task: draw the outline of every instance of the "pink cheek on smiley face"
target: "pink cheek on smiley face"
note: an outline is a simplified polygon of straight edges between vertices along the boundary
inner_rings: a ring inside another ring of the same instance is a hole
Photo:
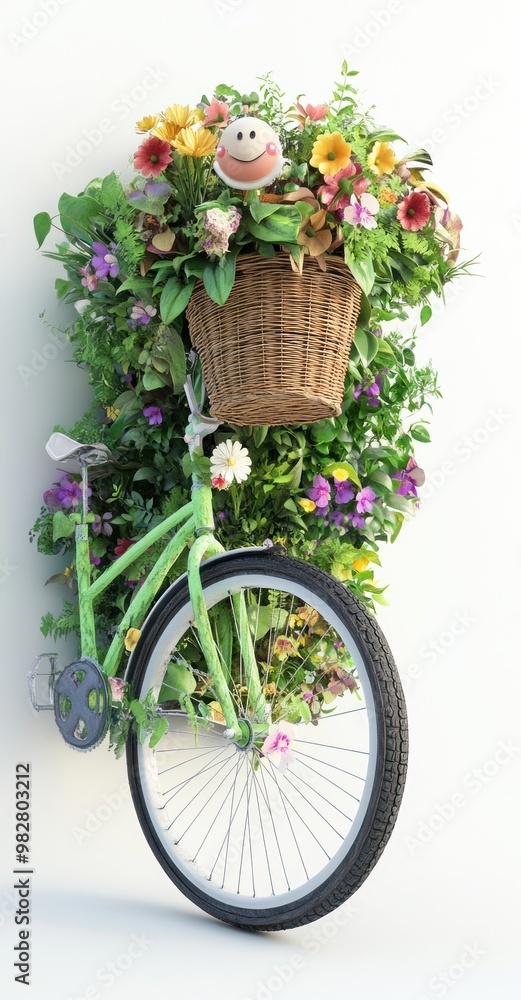
[[[268,142],[266,145],[266,152],[270,155],[276,155],[277,153],[277,148],[274,142]]]
[[[225,155],[226,151],[224,146],[220,145],[220,147],[219,145],[216,152],[217,156],[217,157],[221,158]]]

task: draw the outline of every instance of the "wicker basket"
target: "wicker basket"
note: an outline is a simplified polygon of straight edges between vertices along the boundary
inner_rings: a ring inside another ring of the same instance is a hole
[[[218,308],[207,295],[201,282],[197,283],[187,309],[191,340],[201,359],[203,373],[210,401],[210,413],[225,422],[240,425],[272,425],[303,424],[338,415],[341,410],[347,364],[360,306],[361,290],[341,258],[329,257],[325,273],[312,258],[306,258],[302,276],[293,272],[286,253],[281,253],[272,258],[262,258],[257,253],[238,256],[234,287],[225,305]]]

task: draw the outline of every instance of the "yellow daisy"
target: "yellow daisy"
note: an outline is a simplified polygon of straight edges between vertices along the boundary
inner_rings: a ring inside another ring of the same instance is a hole
[[[321,134],[315,141],[313,145],[311,158],[309,162],[312,167],[317,167],[322,174],[328,174],[333,175],[347,166],[350,160],[351,150],[351,146],[339,132]]]
[[[159,119],[159,115],[148,115],[139,120],[136,124],[135,128],[138,133],[145,133],[149,131],[154,128],[157,123]]]
[[[398,160],[389,144],[385,142],[376,141],[367,159],[367,164],[370,170],[378,176],[392,173]]]
[[[204,114],[197,109],[192,109],[188,106],[183,106],[179,104],[173,104],[166,109],[162,114],[162,119],[175,125],[179,130],[190,126],[201,120],[201,116],[204,117]]]
[[[189,128],[182,128],[177,138],[172,142],[172,146],[176,149],[183,155],[199,158],[214,154],[217,146],[217,137],[204,128],[196,130]]]
[[[164,121],[152,129],[152,135],[170,143],[172,143],[177,137],[182,127],[170,121]]]

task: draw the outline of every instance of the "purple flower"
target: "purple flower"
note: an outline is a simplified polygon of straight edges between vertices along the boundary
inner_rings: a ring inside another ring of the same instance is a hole
[[[163,416],[161,408],[156,406],[151,405],[144,407],[143,412],[144,416],[148,418],[150,425],[161,425],[163,418]]]
[[[157,309],[150,305],[145,306],[141,300],[137,300],[132,308],[131,317],[131,321],[139,322],[145,325],[149,323],[151,318],[155,316],[157,312]]]
[[[114,515],[110,512],[105,512],[102,517],[98,514],[95,515],[92,525],[92,530],[95,535],[103,534],[101,535],[111,536],[113,532],[113,529],[109,522]]]
[[[372,510],[373,501],[377,498],[375,492],[369,487],[365,487],[356,494],[357,506],[357,514],[370,513]]]
[[[219,519],[224,521],[228,518],[228,514],[227,512],[223,510],[224,511],[218,511],[216,515]]]
[[[95,556],[93,552],[89,550],[89,559],[91,564],[96,566],[100,565],[101,561],[101,558]]]
[[[414,458],[410,456],[406,468],[393,477],[401,480],[400,484],[396,492],[398,495],[406,496],[410,495],[416,497],[418,496],[417,487],[421,487],[425,481],[425,473],[417,464]]]
[[[345,504],[354,498],[354,490],[351,484],[348,480],[341,481],[334,479],[335,491],[335,499],[337,504]]]
[[[107,276],[114,277],[119,273],[119,267],[114,252],[117,248],[115,243],[110,242],[110,249],[100,242],[93,242],[92,249],[96,252],[91,261],[91,265],[95,270],[97,278],[105,279]]]
[[[333,510],[329,516],[329,523],[332,523],[338,529],[343,525],[345,516],[343,512],[339,510]]]
[[[353,512],[354,513],[348,513],[348,518],[352,521],[352,526],[358,528],[363,528],[365,523],[364,518],[358,514]]]
[[[355,383],[353,391],[353,395],[354,399],[358,400],[359,399],[362,392],[362,385],[359,383]]]
[[[313,480],[313,487],[308,492],[308,497],[316,503],[317,508],[321,508],[320,513],[328,506],[330,498],[330,484],[325,478],[320,475],[316,475]]]
[[[70,507],[75,508],[79,505],[82,497],[82,489],[80,484],[67,475],[63,475],[59,484],[56,484],[50,489],[45,492],[43,498],[45,503],[49,510],[66,509]],[[88,496],[90,497],[92,493],[91,487],[88,487]]]

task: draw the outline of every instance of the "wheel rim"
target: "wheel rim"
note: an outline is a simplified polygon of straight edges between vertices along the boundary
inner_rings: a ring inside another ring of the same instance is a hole
[[[267,910],[295,903],[324,883],[338,869],[352,848],[369,809],[374,788],[378,753],[377,724],[372,686],[360,650],[346,622],[324,599],[311,593],[308,587],[281,576],[245,572],[205,586],[205,600],[210,609],[239,591],[259,596],[258,607],[269,590],[287,595],[288,607],[297,602],[314,609],[328,624],[329,632],[320,642],[339,641],[343,662],[359,685],[356,696],[348,690],[331,704],[332,714],[320,717],[317,726],[302,722],[294,725],[290,764],[283,770],[254,743],[244,749],[224,739],[225,724],[216,716],[198,729],[197,740],[186,712],[173,705],[164,709],[170,726],[157,747],[136,746],[139,783],[147,823],[168,867],[174,866],[180,880],[224,907]],[[164,695],[163,679],[167,663],[186,659],[183,643],[191,629],[188,604],[176,610],[151,650],[140,688],[143,695],[149,688]],[[197,705],[197,691],[191,699]]]

